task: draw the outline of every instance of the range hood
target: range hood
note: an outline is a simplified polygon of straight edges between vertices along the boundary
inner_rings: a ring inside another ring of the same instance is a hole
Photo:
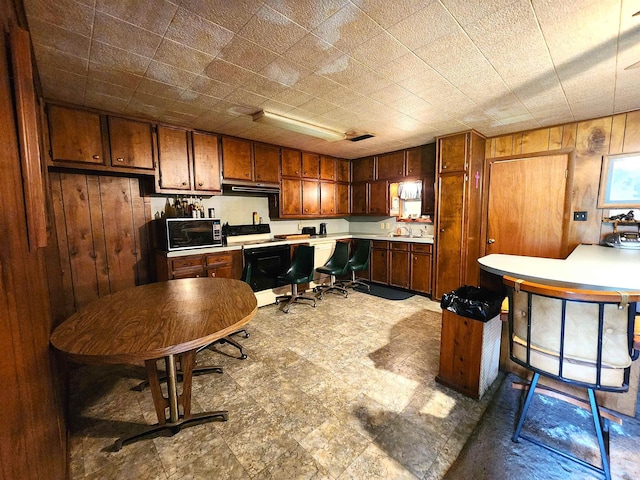
[[[275,183],[258,183],[238,181],[233,180],[229,181],[223,180],[223,195],[249,195],[266,196],[270,194],[279,194],[280,190],[279,184]]]

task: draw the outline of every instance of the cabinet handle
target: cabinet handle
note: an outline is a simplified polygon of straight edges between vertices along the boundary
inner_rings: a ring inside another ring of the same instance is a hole
[[[216,277],[216,272],[211,272],[211,277]]]
[[[247,173],[246,172],[245,177],[249,177],[250,175],[251,174]]]
[[[203,186],[203,182],[198,182],[198,186],[202,187]]]
[[[195,278],[200,278],[200,276],[201,275],[197,274],[196,273]]]
[[[257,178],[260,179],[261,179],[261,175],[257,175]]]
[[[439,232],[443,232],[446,230],[443,228],[439,230],[441,231]]]
[[[491,238],[489,239],[488,239],[487,243],[490,244],[491,244],[495,243],[495,239]]]
[[[116,159],[118,163],[119,162],[124,162],[124,158],[120,157]]]
[[[447,169],[447,164],[445,164],[441,167],[444,169]]]
[[[100,155],[93,155],[92,158],[97,160],[100,159]]]
[[[185,181],[183,181],[181,185],[183,186],[187,186],[187,182]]]

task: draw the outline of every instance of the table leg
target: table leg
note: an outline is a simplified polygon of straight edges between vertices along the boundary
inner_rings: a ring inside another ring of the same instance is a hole
[[[167,375],[167,387],[168,397],[164,397],[161,389],[156,360],[149,360],[145,362],[148,374],[150,387],[159,423],[147,427],[140,432],[133,435],[119,438],[114,445],[116,451],[120,450],[125,443],[129,443],[163,430],[170,430],[172,435],[178,433],[182,427],[188,424],[196,424],[218,419],[225,422],[228,418],[227,410],[205,412],[193,415],[191,413],[191,382],[195,360],[195,350],[181,354],[182,378],[183,391],[181,396],[178,393],[176,360],[173,354],[164,357]],[[184,412],[181,417],[179,408],[181,404]],[[167,420],[166,411],[169,407],[169,417]]]

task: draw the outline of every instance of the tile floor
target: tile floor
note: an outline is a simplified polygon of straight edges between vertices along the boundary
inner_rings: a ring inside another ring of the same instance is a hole
[[[420,295],[396,302],[353,291],[347,299],[330,294],[314,308],[297,304],[285,315],[274,305],[262,307],[248,325],[250,338],[240,338],[250,358],[241,361],[217,352],[204,351],[198,355],[199,364],[224,366],[224,373],[194,377],[192,412],[223,409],[229,410],[228,422],[212,422],[186,428],[174,436],[160,436],[125,445],[119,453],[112,450],[115,439],[156,421],[150,393],[130,390],[144,378],[143,366],[76,366],[72,373],[70,464],[71,479],[170,479],[440,479],[456,458],[498,387],[494,386],[479,403],[435,383],[439,359],[440,305]],[[236,353],[226,345],[223,352]]]

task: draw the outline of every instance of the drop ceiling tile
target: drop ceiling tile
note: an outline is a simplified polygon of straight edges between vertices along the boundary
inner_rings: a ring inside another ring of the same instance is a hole
[[[192,115],[186,112],[179,112],[168,109],[159,117],[159,121],[173,125],[189,127],[191,124],[197,117],[196,115]]]
[[[221,51],[218,58],[230,63],[255,72],[259,72],[267,65],[275,60],[279,55],[239,36],[235,36]]]
[[[408,97],[415,97],[412,93],[400,86],[393,83],[385,87],[370,94],[369,93],[369,97],[384,104],[391,106],[397,102],[402,100]]]
[[[262,0],[236,0],[232,1],[224,0],[182,0],[181,6],[209,20],[234,32],[238,32],[250,19],[253,15],[262,5]]]
[[[262,109],[275,113],[283,115],[287,115],[287,113],[297,107],[270,98],[265,101],[261,106]]]
[[[343,104],[358,95],[355,91],[347,87],[341,85],[335,84],[331,90],[324,92],[317,97],[321,98],[339,106]]]
[[[234,36],[233,32],[194,13],[181,7],[177,11],[166,32],[165,38],[175,41],[215,57],[231,40]]]
[[[363,75],[367,75],[371,72],[369,68],[353,59],[353,58],[347,55],[338,58],[330,64],[325,65],[315,72],[315,73],[323,76],[342,85],[347,86],[355,80]]]
[[[298,24],[310,30],[317,26],[336,13],[349,1],[347,0],[318,0],[310,1],[288,0],[266,0],[265,4],[276,10]]]
[[[317,27],[312,32],[330,44],[347,53],[378,34],[383,30],[378,25],[353,4],[349,3]]]
[[[77,75],[86,75],[89,63],[88,60],[68,54],[59,50],[39,44],[34,44],[34,53],[39,64],[64,65],[66,70]]]
[[[266,66],[260,73],[273,81],[290,87],[295,86],[300,79],[312,74],[312,71],[286,58],[281,56]]]
[[[435,67],[441,64],[455,62],[459,63],[461,68],[465,68],[465,59],[471,57],[481,55],[480,51],[462,30],[456,29],[452,33],[434,40],[414,50],[415,55],[431,66]]]
[[[255,74],[251,79],[244,83],[243,88],[248,91],[258,94],[264,97],[269,98],[277,94],[287,88],[286,86],[261,75]]]
[[[151,59],[95,40],[91,41],[91,57],[90,59],[92,63],[102,65],[106,68],[119,72],[126,72],[131,74],[140,75],[144,74],[150,63]]]
[[[72,0],[61,0],[53,2],[46,0],[26,0],[25,5],[30,26],[36,19],[73,32],[86,37],[90,37],[93,18],[93,8],[82,4]]]
[[[143,78],[137,88],[134,96],[146,94],[158,98],[169,99],[173,101],[177,100],[184,92],[187,88],[181,88],[174,85],[171,85],[147,78]]]
[[[527,0],[440,0],[444,5],[456,18],[461,25],[466,25],[475,22],[500,10],[512,3],[519,2],[525,4],[530,2]]]
[[[386,28],[397,23],[422,9],[435,0],[408,0],[392,2],[381,2],[377,0],[351,0],[357,6],[377,23],[384,28]]]
[[[126,22],[100,12],[96,12],[93,34],[93,39],[137,54],[142,56],[152,58],[155,52],[162,39],[161,36]]]
[[[482,50],[487,47],[499,43],[511,43],[515,48],[519,41],[525,39],[536,39],[536,41],[544,42],[542,35],[531,5],[528,1],[521,0],[514,3],[509,1],[508,4],[475,22],[464,26],[465,30],[473,42]]]
[[[128,104],[126,110],[127,113],[148,118],[159,118],[161,114],[165,111],[169,102],[165,99],[142,93],[136,92]]]
[[[85,97],[85,104],[97,109],[113,113],[125,114],[130,99],[125,99],[102,94],[97,91],[87,91]]]
[[[296,88],[308,94],[320,97],[325,93],[329,92],[340,85],[329,79],[320,75],[314,74],[301,78],[295,85]]]
[[[167,39],[163,39],[154,56],[154,60],[191,73],[198,74],[202,73],[207,66],[213,61],[214,57],[193,49],[183,44]]]
[[[146,78],[160,82],[164,84],[173,85],[183,89],[189,86],[196,79],[198,75],[154,60],[152,60],[145,74]]]
[[[216,58],[205,68],[204,73],[206,77],[220,82],[237,86],[240,85],[249,80],[253,77],[254,73],[246,69],[233,64],[218,58]]]
[[[326,101],[318,98],[315,98],[303,104],[298,107],[299,110],[308,112],[314,116],[321,115],[336,108],[336,105]]]
[[[365,96],[369,95],[373,92],[378,91],[393,84],[393,82],[387,78],[377,74],[372,71],[367,71],[347,84],[348,88],[355,92]]]
[[[32,19],[30,22],[30,31],[34,44],[56,49],[66,54],[83,59],[88,59],[89,55],[90,38],[76,33],[47,23],[37,19]]]
[[[238,106],[247,107],[247,110],[242,110],[248,114],[256,113],[267,99],[268,98],[243,89],[237,89],[225,98],[225,101]]]
[[[386,32],[383,32],[362,44],[353,50],[350,55],[363,64],[375,69],[385,65],[408,53],[408,49],[392,36]]]
[[[433,2],[423,9],[415,13],[409,17],[388,28],[389,33],[395,37],[412,51],[452,32],[460,28],[456,21],[442,5],[440,2]]]
[[[381,75],[389,79],[394,82],[400,82],[400,81],[411,77],[420,73],[430,67],[414,53],[408,53],[392,61],[385,65],[382,65],[375,70]]]
[[[300,40],[284,53],[284,57],[310,70],[316,70],[324,65],[331,63],[344,54],[341,51],[331,45],[315,35],[310,33],[301,38]]]
[[[174,102],[173,108],[177,108],[181,111],[193,107],[200,109],[210,110],[221,101],[219,98],[200,93],[193,90],[187,89],[181,95],[178,101]]]
[[[193,91],[217,98],[222,99],[234,91],[237,87],[234,85],[228,84],[214,80],[203,75],[199,76],[190,84],[189,89]]]
[[[93,77],[89,77],[87,80],[87,89],[98,94],[111,96],[125,100],[129,100],[132,96],[135,90],[135,86],[131,87],[131,86],[118,85],[111,83],[105,82]]]
[[[96,0],[96,11],[104,13],[159,35],[164,35],[170,22],[174,15],[178,7],[177,3],[164,0],[122,0],[118,1],[104,0]]]
[[[283,53],[308,33],[308,31],[295,23],[277,11],[267,6],[262,6],[242,29],[237,33],[240,35],[265,48],[278,53]]]
[[[90,79],[121,86],[132,90],[132,92],[136,89],[143,77],[140,75],[115,70],[107,66],[96,63],[90,63],[88,73],[88,78]]]
[[[271,100],[283,103],[290,106],[297,107],[309,101],[315,97],[299,90],[292,88],[287,88],[275,95],[271,96]]]

